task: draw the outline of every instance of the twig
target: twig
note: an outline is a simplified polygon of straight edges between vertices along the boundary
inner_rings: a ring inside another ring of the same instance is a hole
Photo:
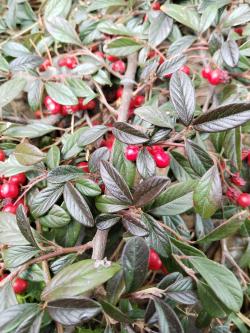
[[[123,79],[123,83],[124,87],[120,107],[118,111],[118,121],[127,121],[130,102],[132,97],[133,91],[134,82],[137,68],[137,53],[128,56],[128,63],[126,72]],[[99,260],[103,258],[105,251],[107,240],[108,234],[108,230],[97,230],[93,240],[93,249],[92,258]]]

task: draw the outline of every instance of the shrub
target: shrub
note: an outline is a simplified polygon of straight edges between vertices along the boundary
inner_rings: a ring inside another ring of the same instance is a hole
[[[0,270],[0,333],[71,332],[81,333],[144,332],[180,333],[185,332],[247,332],[249,328],[249,216],[250,198],[249,175],[250,155],[249,126],[250,114],[249,87],[249,32],[250,6],[239,1],[179,1],[175,4],[152,1],[97,0],[93,1],[48,0],[41,3],[33,1],[8,1],[2,5],[0,71],[1,78],[0,105],[2,112],[0,151],[1,198],[0,227],[1,261]]]

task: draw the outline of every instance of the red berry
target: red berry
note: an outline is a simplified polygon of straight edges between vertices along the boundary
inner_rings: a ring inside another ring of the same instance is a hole
[[[67,116],[66,115],[74,113],[79,111],[79,104],[75,105],[62,105],[61,108],[61,113],[63,116]]]
[[[112,65],[112,69],[116,72],[118,72],[122,74],[124,73],[126,69],[126,65],[125,64],[122,60],[117,60],[119,61],[115,61]]]
[[[152,4],[151,8],[154,10],[160,10],[161,4],[158,2],[156,2]]]
[[[250,165],[250,153],[248,153],[247,158],[247,163],[249,167]]]
[[[126,159],[130,161],[136,161],[139,151],[139,147],[137,146],[130,145],[126,147],[125,154]]]
[[[88,162],[81,162],[77,164],[77,167],[83,169],[81,170],[85,172],[88,173],[89,173],[89,171]]]
[[[155,270],[155,271],[159,270],[162,266],[162,262],[159,256],[154,249],[150,249],[149,253],[149,257],[148,266],[149,270]]]
[[[104,53],[100,51],[96,51],[94,54],[98,57],[103,59],[104,57]]]
[[[190,67],[185,65],[181,67],[180,70],[181,71],[188,75],[190,75]]]
[[[41,119],[42,117],[42,112],[40,110],[36,110],[38,111],[35,111],[34,115],[36,119]]]
[[[70,69],[72,69],[76,67],[77,65],[77,58],[74,56],[66,56],[62,58],[58,61],[58,65],[61,67],[65,67],[64,66]]]
[[[108,61],[112,62],[112,63],[120,60],[119,59],[119,58],[115,56],[111,55],[107,55],[106,57]]]
[[[0,149],[0,161],[3,161],[1,162],[5,161],[6,156],[4,151]]]
[[[45,59],[43,63],[39,66],[39,71],[42,72],[46,71],[48,68],[49,67],[52,65],[49,59]]]
[[[26,181],[26,177],[24,173],[20,173],[18,174],[17,174],[13,176],[10,177],[9,182],[12,183],[19,185],[22,184],[20,185],[24,185]]]
[[[115,138],[113,135],[114,134],[112,134],[108,136],[106,140],[102,140],[101,145],[103,147],[107,147],[110,151],[112,150]]]
[[[15,204],[11,203],[7,203],[2,209],[3,212],[12,213],[12,214],[16,214],[17,206]]]
[[[8,198],[12,199],[16,198],[19,194],[19,188],[17,184],[8,182],[6,183],[4,183],[1,187],[1,196],[4,198]]]
[[[210,79],[212,70],[211,69],[208,65],[207,67],[204,67],[201,72],[202,77],[209,80]]]
[[[242,193],[238,196],[237,201],[238,205],[244,208],[245,208],[249,206],[250,206],[250,194],[246,193]]]
[[[243,28],[241,27],[236,27],[235,29],[234,27],[234,32],[241,36],[242,36],[243,32]]]
[[[211,83],[209,84],[215,85],[219,85],[221,82],[221,70],[219,69],[214,69],[216,70],[212,70],[211,73],[210,78],[209,76],[208,81]]]
[[[231,179],[230,179],[232,183],[236,185],[237,186],[243,186],[247,183],[246,182],[242,177],[240,177],[239,173],[234,173],[236,174],[232,175]]]
[[[248,149],[243,149],[241,155],[241,159],[244,160],[247,158],[250,153],[250,150]]]
[[[161,271],[162,269],[162,271],[166,276],[168,273],[168,272],[166,268],[167,267],[162,266]]]
[[[91,110],[95,109],[96,105],[96,101],[94,100],[92,100],[85,104],[85,102],[83,98],[79,98],[78,101],[79,102],[78,105],[79,109],[82,110]]]
[[[105,193],[105,183],[104,185],[103,183],[99,185],[100,188],[102,193]]]
[[[4,280],[8,275],[9,274],[4,273],[6,274],[4,274],[1,276],[0,277],[0,281]]]
[[[170,160],[171,160],[169,155],[167,153],[163,152],[155,152],[153,156],[157,167],[161,168],[165,168],[170,165]]]
[[[122,97],[123,91],[123,87],[121,86],[117,89],[116,93],[116,97],[117,99]]]
[[[17,294],[21,294],[25,292],[27,290],[28,286],[28,282],[25,280],[20,278],[16,278],[12,285],[13,287],[14,292]]]
[[[135,96],[132,101],[133,101],[133,105],[134,107],[138,107],[142,105],[144,103],[145,99],[145,97],[141,95],[137,95],[139,96]]]
[[[229,188],[227,189],[226,193],[225,193],[229,200],[235,202],[238,198],[240,194],[241,193],[237,190],[231,187],[227,187]]]
[[[44,100],[44,104],[46,107],[48,111],[50,111],[51,114],[57,114],[61,112],[61,105],[55,101],[49,96],[46,96]]]
[[[151,155],[154,155],[159,152],[161,153],[165,151],[164,150],[161,146],[153,145],[155,146],[148,146],[147,149]]]

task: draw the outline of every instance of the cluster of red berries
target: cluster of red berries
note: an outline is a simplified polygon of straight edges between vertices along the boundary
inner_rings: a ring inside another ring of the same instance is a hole
[[[243,149],[242,152],[241,156],[242,160],[247,160],[247,163],[249,167],[250,165],[250,150],[248,149]]]
[[[10,213],[15,214],[17,209],[20,204],[24,205],[24,207],[27,211],[27,206],[25,206],[24,202],[22,199],[15,203],[11,201],[17,198],[20,192],[20,187],[26,183],[26,177],[24,173],[20,173],[9,177],[9,179],[2,177],[0,179],[0,200],[4,200],[4,205],[2,209],[3,212],[7,212]],[[4,162],[5,158],[5,154],[3,150],[0,150],[0,161]]]
[[[112,63],[111,67],[113,71],[117,72],[121,74],[123,74],[124,73],[126,69],[126,65],[124,61],[123,61],[117,57],[112,55],[104,55],[104,53],[100,51],[96,51],[94,54],[98,57],[104,59],[106,57],[107,60]]]
[[[62,105],[53,100],[50,96],[46,96],[44,100],[44,104],[46,108],[49,112],[51,114],[60,114],[64,116],[80,111],[88,110],[92,110],[95,109],[96,105],[96,101],[92,100],[85,104],[85,102],[83,98],[79,98],[78,100],[78,104],[74,105]]]
[[[228,187],[226,193],[226,195],[230,201],[231,201],[238,204],[240,206],[244,208],[249,207],[250,205],[250,195],[249,193],[241,192],[237,189],[232,187]],[[246,181],[241,177],[239,173],[236,173],[232,175],[230,179],[231,183],[232,183],[237,186],[244,186],[246,183]]]
[[[217,68],[213,70],[212,68],[208,66],[203,68],[201,74],[203,78],[207,79],[208,82],[212,85],[218,85],[222,83],[225,83],[229,81],[229,76],[227,71]]]
[[[168,153],[166,153],[162,147],[158,146],[151,146],[146,148],[153,157],[157,167],[161,168],[165,168],[169,166],[170,165],[170,161],[171,159]],[[125,153],[125,157],[130,161],[136,161],[140,148],[139,146],[132,145],[128,145],[126,148]]]
[[[28,282],[25,280],[21,278],[16,278],[12,284],[13,289],[16,294],[21,294],[25,292],[27,290],[28,286]],[[8,275],[9,274],[4,274],[0,277],[0,281],[4,280]]]
[[[70,69],[73,69],[77,66],[78,62],[77,58],[74,56],[65,56],[61,58],[60,58],[58,62],[58,66],[61,67],[66,67]],[[42,72],[46,71],[48,68],[52,66],[52,62],[48,59],[45,59],[43,63],[39,66],[39,71]]]

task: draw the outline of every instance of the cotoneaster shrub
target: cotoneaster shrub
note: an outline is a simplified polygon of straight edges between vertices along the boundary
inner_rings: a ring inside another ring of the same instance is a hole
[[[0,105],[1,109],[0,174],[0,247],[0,333],[111,333],[120,332],[205,333],[250,332],[249,312],[250,224],[250,138],[249,133],[250,107],[249,82],[250,54],[249,34],[250,7],[247,1],[160,1],[112,0],[76,1],[66,0],[28,1],[7,0],[1,2],[0,39]]]

